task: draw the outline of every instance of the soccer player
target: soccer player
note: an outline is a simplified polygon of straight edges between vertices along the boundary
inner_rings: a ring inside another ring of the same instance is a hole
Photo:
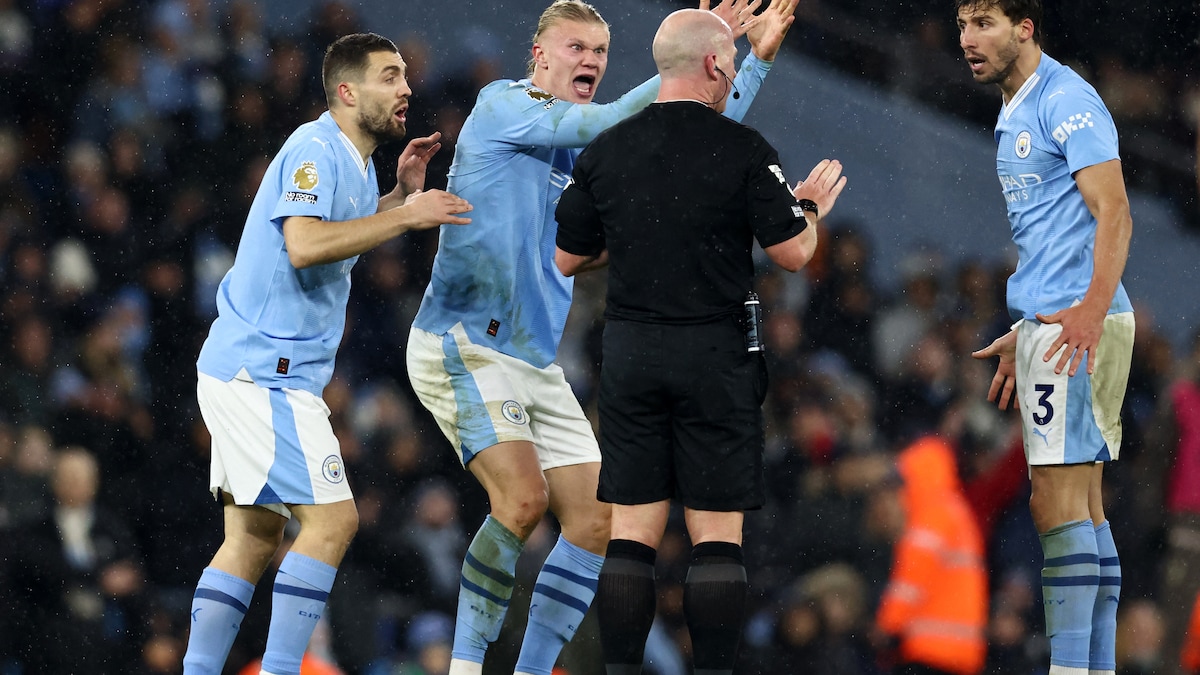
[[[1030,508],[1045,556],[1042,579],[1047,634],[1051,645],[1050,675],[1109,675],[1115,672],[1115,621],[1122,574],[1101,495],[1103,463],[1118,459],[1121,439],[1120,413],[1130,367],[1134,329],[1132,306],[1121,281],[1133,227],[1119,158],[1117,133],[1109,112],[1093,88],[1078,75],[1043,52],[1040,46],[1042,10],[1040,0],[957,0],[961,46],[975,81],[999,86],[1004,100],[995,130],[998,172],[1020,261],[1006,289],[1009,311],[1016,323],[1010,332],[973,354],[976,358],[1000,357],[987,397],[1004,409],[1012,399],[1021,412],[1032,490]]]
[[[270,164],[249,212],[233,266],[218,286],[218,314],[197,360],[200,411],[212,436],[211,487],[223,504],[225,539],[199,580],[192,605],[190,635],[183,668],[188,675],[220,673],[260,576],[282,542],[285,525],[293,514],[301,527],[275,578],[271,619],[262,672],[277,675],[297,675],[309,638],[322,613],[339,564],[357,528],[358,516],[322,393],[331,378],[336,350],[344,330],[351,270],[358,255],[406,231],[471,222],[458,214],[471,210],[466,200],[442,191],[422,191],[427,162],[440,147],[437,135],[411,141],[397,161],[397,187],[381,199],[371,154],[382,143],[403,138],[410,90],[405,78],[405,64],[392,41],[374,34],[354,34],[338,39],[326,50],[322,77],[329,109],[317,119],[296,129]]]
[[[526,80],[499,80],[484,87],[461,132],[449,178],[449,191],[468,199],[475,208],[473,228],[442,228],[431,280],[413,325],[407,352],[408,371],[416,394],[430,411],[465,466],[487,491],[491,512],[471,542],[463,565],[451,675],[480,674],[488,646],[499,634],[513,588],[515,563],[526,541],[549,507],[561,524],[561,535],[537,578],[516,672],[549,675],[563,645],[571,639],[591,602],[609,536],[610,509],[596,500],[600,455],[593,431],[555,359],[571,300],[572,280],[561,275],[554,264],[556,225],[552,214],[581,149],[603,130],[652,102],[660,84],[656,76],[608,105],[591,105],[607,66],[609,27],[593,6],[577,0],[561,0],[548,6],[538,21]],[[773,0],[759,17],[751,18],[758,1],[732,0],[717,7],[739,35],[747,30],[753,52],[728,86],[739,93],[728,115],[739,120],[754,97],[792,21],[796,0]]]

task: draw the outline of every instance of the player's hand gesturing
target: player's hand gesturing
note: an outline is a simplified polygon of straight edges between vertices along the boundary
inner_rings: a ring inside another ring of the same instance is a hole
[[[733,31],[733,38],[736,40],[749,31],[760,21],[760,17],[756,17],[754,13],[761,4],[761,0],[734,0],[718,1],[717,6],[710,8],[710,0],[700,0],[698,9],[711,11],[725,21]]]

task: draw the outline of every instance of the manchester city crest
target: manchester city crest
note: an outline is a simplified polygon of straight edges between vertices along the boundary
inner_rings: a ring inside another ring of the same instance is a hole
[[[514,400],[506,400],[501,407],[501,411],[505,419],[515,424],[526,424],[527,418],[525,411],[521,404]]]
[[[322,472],[326,480],[335,484],[342,482],[345,478],[341,457],[335,455],[331,455],[325,459],[322,468]]]
[[[1015,144],[1015,152],[1018,157],[1022,159],[1028,157],[1031,151],[1031,135],[1029,131],[1022,131],[1017,136]]]

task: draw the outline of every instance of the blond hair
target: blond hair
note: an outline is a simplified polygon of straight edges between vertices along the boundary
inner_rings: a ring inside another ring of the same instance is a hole
[[[537,28],[533,36],[532,43],[538,43],[549,28],[560,21],[570,21],[601,24],[608,30],[609,25],[594,6],[581,0],[557,0],[544,10],[538,21]],[[535,70],[535,61],[531,56],[527,68],[527,75],[532,76]]]

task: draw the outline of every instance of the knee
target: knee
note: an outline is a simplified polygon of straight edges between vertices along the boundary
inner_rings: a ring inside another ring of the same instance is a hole
[[[574,517],[567,517],[559,516],[563,536],[570,542],[575,545],[597,554],[603,555],[611,536],[611,508],[609,504],[596,501],[594,508],[588,509],[586,513],[578,514]]]
[[[523,540],[531,535],[543,517],[549,505],[548,490],[543,480],[540,486],[527,486],[523,488],[515,488],[507,486],[498,495],[489,495],[493,514]]]

